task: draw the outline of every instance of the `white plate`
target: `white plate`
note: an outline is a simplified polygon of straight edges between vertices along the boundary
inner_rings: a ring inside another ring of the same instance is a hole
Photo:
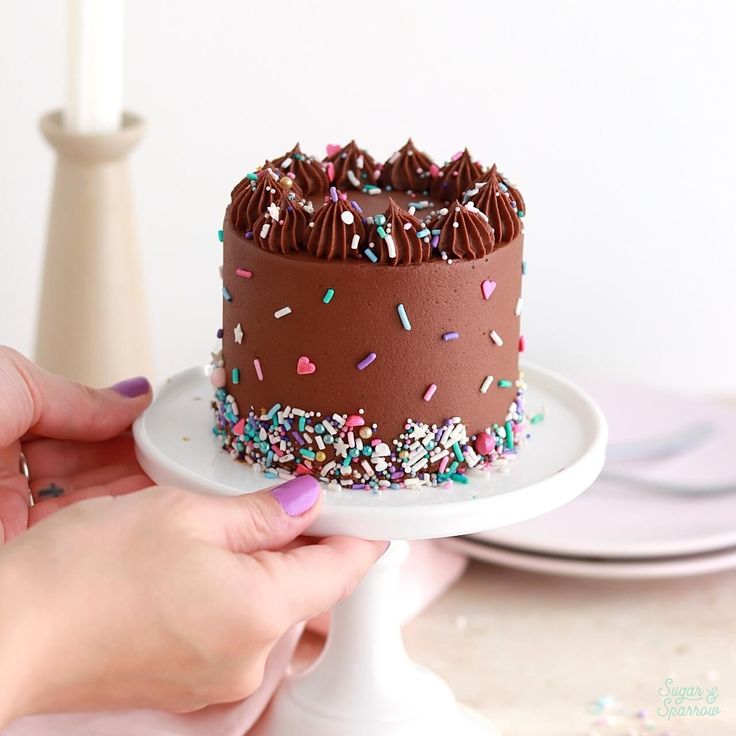
[[[594,402],[572,383],[542,368],[528,364],[523,367],[527,384],[527,407],[533,412],[544,408],[548,418],[533,427],[533,440],[521,451],[508,474],[491,473],[475,474],[467,485],[454,484],[453,489],[437,488],[389,490],[374,494],[366,491],[326,491],[326,501],[322,514],[309,531],[315,535],[345,534],[376,539],[423,539],[458,535],[511,524],[554,509],[582,493],[598,475],[604,460],[606,429],[604,417]],[[233,494],[251,492],[274,483],[218,448],[212,433],[213,418],[210,406],[212,390],[203,369],[194,368],[169,379],[149,409],[135,422],[134,429],[138,459],[143,468],[158,484],[176,484],[202,492]]]
[[[736,494],[696,497],[646,492],[625,484],[599,478],[589,491],[569,504],[544,516],[501,529],[482,532],[473,538],[521,551],[581,557],[603,557],[619,559],[688,555],[722,549],[736,545]],[[736,410],[645,388],[588,381],[586,386],[602,407],[609,423],[611,443],[644,441],[705,422],[714,427],[707,440],[680,454],[653,462],[628,463],[625,470],[662,483],[669,481],[685,484],[736,482],[736,473],[732,458],[736,443]]]
[[[736,567],[736,547],[698,555],[642,560],[609,560],[556,557],[502,548],[467,537],[442,541],[451,550],[463,553],[474,559],[506,567],[546,574],[576,577],[629,580],[636,579],[656,579],[691,576],[720,572]]]

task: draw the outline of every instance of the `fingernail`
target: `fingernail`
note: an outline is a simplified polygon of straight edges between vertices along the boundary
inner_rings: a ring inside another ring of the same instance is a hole
[[[130,378],[115,384],[111,388],[123,396],[130,398],[134,398],[145,394],[150,391],[150,384],[146,377],[140,376],[138,377]]]
[[[273,489],[272,494],[278,501],[286,513],[290,516],[300,516],[313,507],[319,498],[321,493],[319,482],[310,475],[301,475]]]

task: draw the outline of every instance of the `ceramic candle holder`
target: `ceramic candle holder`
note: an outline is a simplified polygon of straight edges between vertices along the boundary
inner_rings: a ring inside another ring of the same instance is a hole
[[[120,131],[101,134],[77,134],[64,129],[60,111],[43,116],[40,122],[42,133],[57,153],[57,158],[48,228],[42,292],[37,334],[36,357],[39,364],[54,372],[94,386],[105,386],[132,375],[151,374],[152,364],[145,295],[135,223],[127,156],[142,137],[144,126],[140,117],[125,113]]]

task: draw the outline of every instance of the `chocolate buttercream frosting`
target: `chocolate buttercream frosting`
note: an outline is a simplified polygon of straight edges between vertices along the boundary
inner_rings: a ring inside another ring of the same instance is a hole
[[[358,258],[362,251],[361,245],[365,235],[365,230],[360,212],[348,202],[345,195],[333,187],[326,203],[317,211],[308,227],[307,251],[316,258],[345,260],[352,257]]]
[[[523,197],[518,189],[510,183],[503,173],[499,171],[498,176],[502,184],[507,188],[512,204],[515,208],[519,217],[524,217],[526,210],[525,203]]]
[[[461,199],[465,191],[476,181],[480,178],[483,172],[481,165],[473,161],[467,147],[461,154],[445,164],[440,171],[438,176],[433,180],[430,191],[433,197],[444,202],[449,202]]]
[[[431,183],[430,169],[434,164],[429,156],[415,147],[411,137],[404,146],[397,151],[385,162],[381,171],[380,182],[383,186],[397,190],[419,192],[427,191]]]
[[[368,240],[377,253],[380,263],[388,265],[405,265],[428,261],[431,256],[431,250],[429,233],[421,222],[415,217],[400,207],[390,198],[385,214],[374,216],[368,235]],[[424,230],[427,234],[419,237]]]
[[[305,196],[323,194],[328,190],[329,184],[324,168],[320,162],[302,152],[298,142],[293,148],[282,156],[275,158],[273,164],[285,173],[294,175],[294,180]]]
[[[283,196],[293,200],[299,200],[303,197],[297,185],[292,182],[290,185],[282,182],[284,176],[272,162],[266,161],[264,165],[258,172],[249,174],[232,190],[231,197],[230,218],[236,228],[245,231],[252,230],[256,221],[266,210],[269,205],[277,201]]]
[[[263,250],[283,254],[303,250],[306,242],[306,234],[309,217],[302,202],[290,199],[283,195],[277,202],[269,204],[265,212],[255,221],[253,229],[254,240]]]
[[[378,168],[375,160],[366,152],[359,148],[355,140],[351,140],[345,147],[327,156],[323,161],[325,165],[330,184],[343,190],[350,189],[361,189],[366,185],[375,185],[378,178]]]
[[[438,238],[435,242],[438,251],[448,257],[469,260],[481,258],[490,254],[493,250],[495,241],[494,234],[486,215],[476,208],[469,204],[463,205],[457,200],[450,205],[438,211],[427,221],[426,225],[433,233],[438,230]]]
[[[464,201],[472,204],[487,216],[495,234],[496,240],[504,243],[509,242],[518,236],[521,231],[521,224],[514,199],[512,199],[508,186],[503,183],[494,163],[489,171],[474,184],[465,194]]]

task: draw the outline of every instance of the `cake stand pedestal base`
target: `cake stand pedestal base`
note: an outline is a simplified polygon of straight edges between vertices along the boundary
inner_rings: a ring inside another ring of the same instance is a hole
[[[249,736],[346,736],[492,736],[499,736],[499,732],[475,713],[459,705],[448,685],[436,675],[411,661],[404,648],[395,606],[398,589],[399,568],[409,554],[406,541],[395,541],[351,595],[335,607],[325,649],[318,660],[305,671],[288,677],[278,691],[269,709]]]

